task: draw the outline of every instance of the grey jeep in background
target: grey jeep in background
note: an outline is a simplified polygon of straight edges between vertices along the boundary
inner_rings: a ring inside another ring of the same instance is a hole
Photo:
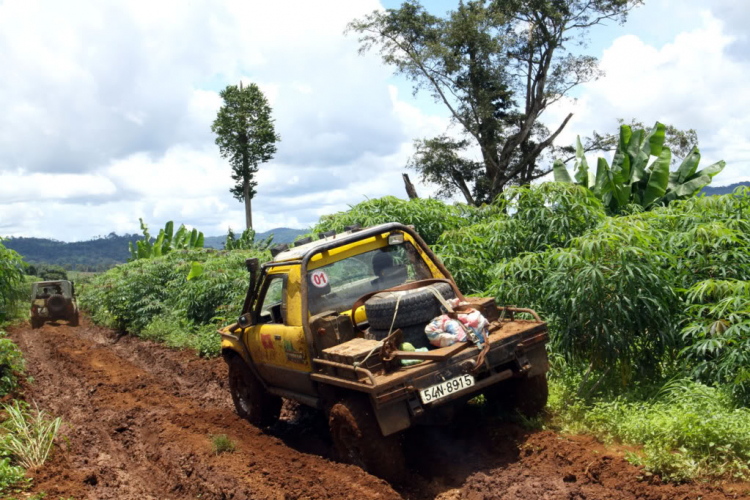
[[[33,283],[31,291],[31,328],[40,328],[46,321],[66,320],[70,326],[79,326],[79,311],[75,296],[75,291],[73,282],[65,280],[45,281]]]

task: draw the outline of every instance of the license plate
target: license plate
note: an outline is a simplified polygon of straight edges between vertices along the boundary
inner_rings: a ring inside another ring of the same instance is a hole
[[[438,384],[429,387],[420,391],[420,395],[421,399],[424,404],[431,403],[455,393],[459,392],[474,385],[475,381],[474,377],[468,374],[464,374],[459,376]]]

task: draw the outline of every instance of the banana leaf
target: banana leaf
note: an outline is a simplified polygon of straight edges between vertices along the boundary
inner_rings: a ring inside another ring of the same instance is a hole
[[[195,244],[194,248],[203,248],[204,246],[204,236],[202,232],[199,232],[198,237]]]
[[[611,171],[613,175],[613,179],[614,185],[621,185],[630,182],[630,158],[628,152],[629,144],[633,141],[640,141],[642,131],[632,132],[629,126],[622,125],[620,133],[620,139],[617,150],[614,156]]]
[[[172,246],[173,248],[178,249],[183,247],[184,242],[186,234],[186,229],[184,225],[185,224],[181,224],[174,236]]]
[[[653,127],[646,136],[642,148],[647,155],[648,156],[658,156],[661,154],[665,138],[665,126],[661,123],[657,121]]]
[[[707,175],[701,175],[690,180],[680,185],[673,191],[678,198],[680,198],[692,196],[701,190],[702,188],[711,183],[711,177]]]
[[[553,170],[554,178],[555,182],[559,182],[568,184],[572,183],[572,181],[565,165],[562,160],[557,159],[553,164]]]
[[[604,194],[611,192],[612,188],[611,178],[611,174],[606,158],[598,158],[596,178],[594,189],[595,196],[602,198]]]
[[[629,204],[632,191],[631,185],[626,183],[624,184],[619,184],[615,183],[613,186],[613,193],[614,197],[617,201],[618,206],[623,206]]]
[[[577,137],[576,152],[576,163],[574,171],[576,171],[575,178],[578,184],[590,189],[595,185],[596,179],[594,172],[590,170],[585,156],[584,149],[580,140],[580,137]]]
[[[695,174],[697,176],[706,175],[712,178],[722,171],[727,164],[722,160],[711,165],[700,171]]]
[[[675,172],[672,173],[675,175],[670,175],[670,186],[672,189],[676,189],[678,185],[685,183],[694,175],[697,169],[701,156],[698,148],[694,147]]]
[[[187,281],[200,277],[204,272],[204,268],[202,264],[198,262],[192,262],[190,271],[187,277]]]
[[[628,152],[631,157],[631,164],[630,183],[633,184],[648,178],[648,173],[646,170],[650,156],[659,156],[661,153],[665,136],[665,126],[657,121],[653,128],[644,136],[642,131],[638,131],[638,144],[636,144],[635,137],[630,141]]]
[[[671,152],[669,148],[664,147],[658,158],[651,167],[651,172],[649,178],[648,184],[643,197],[643,207],[646,208],[656,201],[664,196],[668,188],[669,176],[669,168],[671,160]]]
[[[163,250],[164,239],[165,237],[164,230],[160,230],[159,234],[156,241],[153,246],[153,257],[159,257],[166,254]]]

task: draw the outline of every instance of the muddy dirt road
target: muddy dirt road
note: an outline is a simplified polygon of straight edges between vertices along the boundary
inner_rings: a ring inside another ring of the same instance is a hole
[[[225,384],[227,368],[221,359],[207,360],[127,336],[113,344],[113,332],[93,325],[84,317],[79,328],[51,323],[36,331],[25,325],[8,332],[23,351],[34,382],[25,386],[24,397],[65,420],[53,459],[34,475],[34,492],[47,492],[47,498],[104,499],[341,499],[592,499],[715,499],[738,498],[750,491],[750,484],[713,486],[704,484],[666,485],[627,463],[616,449],[608,449],[588,438],[564,437],[548,431],[529,433],[511,425],[488,422],[470,411],[451,428],[422,428],[408,435],[405,443],[410,476],[407,484],[393,486],[360,470],[334,461],[324,419],[317,413],[285,403],[282,421],[267,432],[261,432],[236,416]],[[210,435],[227,434],[237,445],[234,453],[212,454]]]

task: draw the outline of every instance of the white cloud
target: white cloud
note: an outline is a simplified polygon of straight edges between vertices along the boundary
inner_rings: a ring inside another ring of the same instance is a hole
[[[227,192],[232,185],[229,166],[220,156],[209,128],[222,101],[217,92],[227,84],[256,81],[269,98],[281,139],[275,161],[261,167],[257,199],[253,200],[256,228],[263,231],[276,225],[309,226],[324,211],[338,210],[368,197],[402,193],[400,177],[412,137],[432,134],[445,124],[389,94],[390,69],[380,65],[376,55],[358,56],[356,38],[342,35],[347,21],[381,7],[376,0],[312,3],[301,0],[278,3],[228,1],[164,2],[47,3],[30,0],[7,0],[0,7],[0,108],[0,234],[44,235],[70,241],[115,231],[138,231],[138,216],[155,228],[170,219],[200,228],[207,234],[223,233],[230,222],[236,230],[244,224],[243,206]],[[48,201],[40,212],[33,207],[41,200]]]
[[[117,189],[115,185],[110,179],[103,175],[79,174],[64,174],[28,173],[21,171],[15,172],[0,172],[0,199],[5,203],[9,203],[27,200],[34,200],[41,203],[50,200],[68,200],[80,198],[92,198],[110,196],[114,194]]]
[[[574,116],[556,142],[562,145],[573,144],[576,135],[590,135],[592,131],[615,132],[617,128],[616,118],[637,119],[647,124],[659,121],[684,129],[694,128],[697,132],[704,166],[724,158],[728,166],[714,181],[714,185],[724,185],[750,179],[750,117],[746,110],[750,108],[750,89],[745,83],[750,76],[749,59],[738,59],[730,50],[740,38],[727,28],[727,23],[708,10],[699,12],[701,27],[678,34],[673,41],[660,47],[650,46],[634,34],[617,38],[601,57],[601,68],[607,73],[603,79],[585,85],[577,103],[568,100],[558,103],[545,118],[550,128],[560,123],[567,112],[574,111]]]

